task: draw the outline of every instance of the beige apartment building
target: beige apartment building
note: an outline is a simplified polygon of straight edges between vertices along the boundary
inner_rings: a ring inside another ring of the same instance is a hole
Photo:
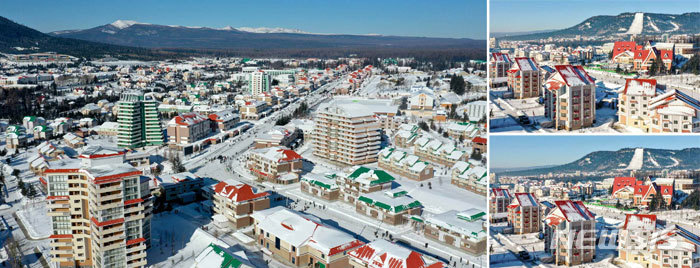
[[[542,218],[542,211],[538,201],[534,195],[530,193],[515,193],[513,200],[507,208],[508,210],[508,219],[509,225],[513,227],[513,232],[517,234],[536,233],[540,231],[540,226]]]
[[[401,148],[412,148],[414,143],[418,138],[421,130],[417,125],[413,124],[401,124],[398,128],[392,140],[394,146]]]
[[[167,131],[169,144],[172,146],[181,145],[186,145],[197,141],[206,137],[211,131],[211,124],[208,118],[195,112],[177,115],[167,123]]]
[[[507,54],[503,53],[491,53],[490,58],[489,73],[489,77],[493,79],[493,78],[506,77],[507,75],[507,70],[510,69],[513,62]]]
[[[467,162],[459,161],[452,168],[451,183],[456,186],[473,192],[481,195],[486,196],[487,192],[488,184],[488,179],[487,177],[488,173],[486,168],[482,166],[475,166]]]
[[[358,165],[377,161],[377,154],[380,148],[381,138],[381,125],[375,117],[375,113],[366,109],[368,108],[352,103],[338,103],[333,100],[330,104],[320,107],[317,111],[315,117],[315,127],[312,134],[313,138],[313,150],[314,155],[336,162],[349,165]]]
[[[212,199],[214,205],[213,207],[214,213],[224,215],[233,225],[237,229],[243,228],[253,224],[252,214],[256,211],[264,210],[270,208],[270,198],[268,192],[255,192],[251,186],[247,184],[232,182],[228,183],[223,181],[212,186],[213,190]]]
[[[432,178],[434,175],[434,171],[432,165],[428,162],[421,161],[418,156],[394,148],[388,147],[380,151],[378,165],[381,168],[410,179],[420,181],[426,180]]]
[[[534,59],[525,57],[517,57],[514,62],[513,67],[507,71],[508,82],[508,90],[513,94],[513,98],[519,99],[539,97],[541,92],[542,82],[541,71]]]
[[[336,182],[336,174],[330,174],[324,175],[318,174],[308,173],[301,177],[300,182],[300,190],[305,193],[327,200],[332,201],[338,200],[340,197],[340,188]]]
[[[489,204],[489,215],[491,223],[503,222],[507,220],[507,206],[513,201],[513,197],[508,189],[500,188],[491,188],[491,194],[489,195],[490,199]]]
[[[641,129],[646,132],[650,132],[652,122],[651,121],[651,114],[650,101],[657,95],[655,79],[626,79],[625,87],[619,95],[618,114],[618,122],[624,125]]]
[[[80,156],[80,160],[66,161],[60,166],[55,166],[45,171],[48,193],[47,199],[49,211],[48,215],[52,218],[53,231],[50,237],[51,261],[61,267],[87,266],[92,267],[146,267],[146,249],[150,241],[150,222],[152,206],[147,177],[141,176],[141,171],[124,162],[125,151],[115,148],[89,147]]]
[[[592,262],[595,256],[596,228],[595,229],[596,222],[595,217],[585,206],[582,201],[561,200],[553,202],[555,206],[544,219],[545,252],[552,254],[555,265],[573,266]]]
[[[557,65],[555,68],[557,72],[547,80],[544,100],[545,104],[545,117],[551,121],[555,129],[564,129],[570,131],[593,126],[595,120],[596,104],[596,87],[594,81],[587,73],[582,66],[562,65]]]
[[[652,124],[651,133],[669,132],[678,133],[696,133],[700,132],[700,95],[678,90],[672,89],[655,97],[650,101],[649,106],[653,110],[651,116]]]
[[[407,192],[398,188],[399,189],[389,190],[382,192],[373,192],[360,195],[355,205],[356,211],[358,214],[367,216],[373,218],[390,225],[400,225],[409,222],[412,215],[419,216],[422,214],[422,204],[417,200],[407,195]]]
[[[298,174],[302,171],[303,164],[301,155],[292,150],[287,149],[283,147],[268,147],[268,148],[251,149],[246,165],[249,170],[260,179],[264,179],[274,183],[283,184],[290,184],[298,181]]]
[[[351,235],[322,224],[319,218],[278,206],[268,209],[254,212],[252,216],[254,223],[254,230],[253,235],[257,245],[263,249],[263,253],[279,261],[289,267],[310,267],[343,268],[349,267],[348,252],[365,244]]]

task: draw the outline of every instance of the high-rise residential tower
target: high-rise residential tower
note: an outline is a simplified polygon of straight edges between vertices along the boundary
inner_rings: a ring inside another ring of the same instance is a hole
[[[119,147],[123,147],[132,148],[153,145],[160,145],[164,143],[163,133],[157,109],[158,104],[152,95],[137,91],[131,91],[122,94],[118,103],[118,112],[117,121],[119,125],[117,143]]]

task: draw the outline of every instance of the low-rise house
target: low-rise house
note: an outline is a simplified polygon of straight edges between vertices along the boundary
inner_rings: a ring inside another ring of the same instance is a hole
[[[5,147],[9,149],[14,149],[21,148],[26,146],[28,142],[28,138],[26,134],[26,130],[23,126],[15,125],[9,125],[6,130],[6,136],[5,134],[6,140]]]
[[[353,268],[415,268],[442,268],[447,267],[444,263],[437,261],[429,261],[421,254],[385,240],[381,239],[370,242],[349,252],[350,259],[348,267]]]
[[[542,219],[542,211],[539,203],[534,195],[530,193],[515,193],[513,200],[508,207],[508,219],[509,225],[513,227],[513,233],[518,234],[535,233],[540,231],[540,227]]]
[[[230,268],[253,268],[255,267],[248,259],[244,251],[234,252],[223,246],[218,245],[214,243],[211,243],[195,257],[194,262],[190,268],[207,268],[211,267]]]
[[[476,136],[478,137],[474,137],[471,141],[471,148],[472,146],[474,152],[481,154],[483,154],[487,153],[487,147],[488,149],[487,142],[487,138],[482,137],[480,136]]]
[[[372,169],[362,166],[358,166],[349,174],[342,174],[337,177],[337,182],[341,189],[340,196],[340,200],[353,204],[356,202],[358,197],[363,194],[392,189],[392,182],[396,179],[392,176],[383,170],[376,169]]]
[[[254,148],[262,148],[282,146],[283,147],[290,147],[291,144],[300,137],[301,132],[298,128],[294,127],[279,126],[275,126],[269,131],[256,136],[254,142]]]
[[[270,112],[270,108],[268,106],[266,102],[253,100],[251,101],[247,101],[241,106],[239,110],[242,118],[245,119],[256,120],[266,116]]]
[[[412,148],[414,143],[418,138],[420,133],[420,129],[417,125],[413,124],[401,124],[398,128],[396,133],[392,141],[394,146],[402,148]]]
[[[480,133],[480,129],[476,124],[468,122],[450,122],[447,126],[447,131],[449,136],[455,139],[466,138],[472,138],[476,136]]]
[[[423,135],[414,143],[414,153],[423,160],[442,165],[450,167],[459,161],[466,161],[468,157],[468,153],[466,151],[458,150],[453,144],[446,144],[437,139],[432,139]]]
[[[652,200],[658,195],[660,194],[665,206],[670,207],[673,201],[675,192],[673,184],[667,185],[661,185],[654,182],[651,182],[647,184],[635,185],[634,189],[633,202],[635,206],[644,207],[648,207],[652,204]]]
[[[336,182],[336,175],[332,174],[323,175],[319,174],[308,173],[302,176],[300,180],[300,187],[301,191],[306,193],[326,200],[333,201],[338,200],[340,196],[340,188]]]
[[[472,208],[464,211],[458,211],[452,210],[426,218],[425,223],[424,236],[428,238],[467,252],[476,255],[481,255],[486,251],[487,221],[482,218],[487,214],[480,210]]]
[[[234,127],[240,120],[240,116],[231,109],[217,112],[209,114],[209,119],[211,120],[212,128],[219,131],[225,131],[230,129]]]
[[[64,142],[70,147],[76,149],[74,148],[79,148],[84,146],[85,144],[84,138],[78,136],[72,133],[65,133],[63,137]]]
[[[259,178],[267,180],[274,183],[285,184],[293,183],[298,181],[298,175],[302,169],[303,161],[301,155],[292,150],[287,149],[283,147],[268,147],[268,148],[251,149],[246,165],[249,170]],[[297,178],[293,180],[282,179],[280,178],[285,175],[292,175]]]
[[[318,218],[282,207],[274,207],[269,209],[254,212],[252,216],[254,220],[254,237],[259,246],[263,248],[263,253],[283,262],[286,266],[297,267],[325,267],[332,268],[349,267],[348,252],[365,244],[348,234],[322,224]]]
[[[595,245],[596,239],[596,222],[594,214],[588,210],[582,201],[561,200],[553,202],[556,207],[544,218],[544,230],[545,252],[554,256],[554,265],[574,266],[592,262],[594,259],[596,249]]]
[[[270,208],[270,194],[267,192],[255,192],[249,184],[224,182],[222,181],[217,184],[212,186],[213,191],[212,198],[214,212],[225,216],[233,225],[237,229],[246,227],[253,224],[252,213]]]
[[[49,126],[43,125],[39,125],[34,127],[32,131],[34,140],[44,139],[44,140],[53,138],[54,134],[54,129]]]
[[[452,168],[452,172],[451,183],[456,186],[473,192],[481,195],[486,196],[487,192],[488,184],[488,173],[485,167],[471,165],[469,162],[460,161],[456,162]]]
[[[406,191],[397,188],[397,189],[380,192],[374,192],[362,194],[358,197],[358,202],[355,203],[357,213],[363,215],[382,221],[384,223],[392,225],[400,225],[409,222],[411,215],[421,216],[422,211],[422,204],[417,200],[408,196]]]
[[[43,117],[31,116],[25,116],[22,121],[22,126],[26,129],[33,129],[38,126],[44,126],[48,123],[46,121]]]
[[[418,156],[393,148],[387,147],[379,152],[378,163],[379,167],[389,171],[413,180],[421,181],[429,179],[434,176],[434,171],[432,166],[429,162],[421,161]]]

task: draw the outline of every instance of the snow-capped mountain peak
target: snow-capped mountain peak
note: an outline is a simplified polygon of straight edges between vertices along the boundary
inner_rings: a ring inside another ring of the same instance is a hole
[[[135,21],[129,20],[117,20],[110,24],[110,25],[119,29],[124,29],[132,26],[138,24],[146,24]]]
[[[272,28],[268,27],[239,27],[234,29],[245,32],[258,33],[290,33],[305,34],[309,34],[311,33],[307,32],[297,29],[293,29],[277,27]]]

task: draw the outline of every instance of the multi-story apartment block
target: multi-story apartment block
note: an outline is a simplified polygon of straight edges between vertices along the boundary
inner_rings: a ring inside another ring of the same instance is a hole
[[[444,263],[437,261],[428,261],[419,253],[400,246],[382,239],[378,239],[355,249],[349,252],[349,268],[392,268],[396,267],[411,268],[416,268],[420,267],[429,268],[442,268],[447,267]]]
[[[503,222],[507,220],[507,206],[512,202],[513,198],[511,194],[508,189],[498,188],[491,188],[491,192],[489,206],[489,214],[491,223]]]
[[[544,222],[545,252],[552,254],[555,265],[561,265],[572,266],[592,262],[594,258],[596,249],[595,244],[596,240],[595,217],[585,206],[582,201],[561,200],[553,202],[555,206],[545,218]]]
[[[357,108],[352,105],[341,105],[333,102],[328,105],[320,107],[316,112],[315,119],[315,127],[313,133],[313,141],[314,155],[336,162],[349,165],[356,165],[370,163],[377,161],[377,155],[380,148],[381,138],[381,127],[375,116],[374,112],[368,110],[362,107]]]
[[[488,224],[484,217],[486,213],[480,210],[474,208],[463,211],[459,211],[451,210],[440,214],[436,214],[425,219],[424,237],[434,240],[475,255],[483,254],[486,250],[486,241]]]
[[[513,233],[518,234],[535,233],[540,231],[540,226],[542,218],[542,214],[541,207],[534,195],[530,193],[515,193],[513,200],[507,208],[508,210],[508,219],[509,225],[513,227]]]
[[[362,194],[358,197],[358,202],[355,203],[357,213],[363,215],[374,218],[390,225],[400,225],[406,223],[410,220],[411,215],[421,215],[422,211],[422,204],[417,200],[407,195],[407,192],[399,188],[397,189],[389,190],[382,192],[374,192]]]
[[[356,202],[358,197],[363,194],[381,191],[390,190],[393,182],[395,178],[383,170],[371,169],[363,166],[359,166],[353,170],[351,174],[337,176],[337,182],[341,189],[340,196],[340,200],[353,204]]]
[[[323,267],[334,268],[349,267],[348,252],[365,244],[348,234],[322,224],[318,218],[300,213],[283,207],[274,207],[269,209],[254,212],[252,216],[254,220],[254,237],[259,246],[265,248],[264,252],[283,262],[286,266],[297,267]]]
[[[213,126],[212,128],[219,131],[225,131],[230,129],[238,123],[240,122],[240,117],[237,113],[230,109],[209,114],[208,116],[211,121]]]
[[[475,166],[467,162],[459,161],[452,168],[452,172],[451,183],[456,186],[473,192],[482,195],[486,196],[487,192],[488,181],[487,177],[488,173],[485,167],[479,166]]]
[[[151,201],[147,177],[141,176],[141,171],[124,162],[125,151],[114,148],[88,147],[80,156],[81,160],[65,161],[61,164],[45,171],[48,193],[47,199],[49,211],[48,215],[52,218],[53,233],[50,237],[52,261],[62,267],[88,266],[93,267],[146,267],[146,248],[150,241]]]
[[[336,175],[332,174],[325,175],[309,173],[302,176],[300,182],[300,187],[301,191],[306,193],[326,200],[333,201],[338,200],[340,196],[340,188],[336,182]]]
[[[618,115],[618,120],[620,124],[641,129],[649,133],[652,127],[650,102],[657,94],[655,79],[626,79],[625,87],[619,96]]]
[[[283,147],[270,147],[266,148],[252,149],[249,155],[246,166],[254,174],[260,178],[265,179],[274,183],[285,184],[293,183],[298,181],[298,174],[301,172],[303,163],[301,155],[292,150],[287,149]]]
[[[507,70],[510,69],[513,62],[507,54],[501,53],[491,53],[490,58],[489,77],[492,78],[507,77]]]
[[[408,100],[409,108],[412,110],[433,110],[435,103],[435,96],[432,90],[425,88],[426,89],[421,89],[415,92],[411,93],[412,95]]]
[[[249,82],[250,94],[255,96],[261,93],[269,91],[271,83],[270,75],[264,71],[258,70],[250,73]]]
[[[698,257],[698,253],[700,246],[700,236],[691,232],[687,229],[675,224],[670,224],[664,228],[659,228],[651,235],[649,249],[649,253],[644,255],[649,258],[650,267],[656,268],[667,267],[697,267],[700,263],[700,257]]]
[[[179,115],[170,120],[167,125],[167,132],[169,144],[173,146],[180,145],[185,145],[193,143],[208,136],[211,132],[211,124],[208,118],[199,114],[199,113],[194,112]]]
[[[270,109],[271,110],[266,102],[254,100],[247,101],[242,105],[241,105],[239,110],[242,118],[252,120],[257,120],[266,116],[270,113]]]
[[[164,141],[161,125],[157,108],[157,102],[152,94],[144,94],[138,91],[132,91],[121,94],[118,104],[118,112],[117,116],[118,128],[117,143],[119,147],[125,147],[132,148],[153,145],[161,145]]]
[[[164,196],[164,200],[167,202],[179,201],[185,203],[195,201],[196,197],[196,192],[204,186],[204,180],[190,172],[184,172],[180,173],[159,176],[154,179],[153,186],[157,187],[156,192],[160,195]]]
[[[512,93],[514,98],[520,99],[538,97],[540,96],[540,92],[542,84],[541,70],[533,58],[517,57],[515,60],[512,68],[507,71],[508,83],[508,90]]]
[[[700,96],[691,94],[687,92],[673,89],[661,94],[650,100],[649,106],[652,110],[651,116],[652,124],[651,133],[668,132],[681,133],[700,132]]]
[[[420,161],[419,157],[409,153],[393,148],[387,147],[380,151],[378,165],[381,168],[397,174],[410,179],[420,181],[429,179],[433,177],[434,173],[432,165],[428,162]]]
[[[414,153],[423,160],[450,167],[459,161],[466,161],[468,157],[467,151],[459,150],[452,144],[446,144],[437,139],[432,139],[427,136],[423,136],[416,140],[414,147]]]
[[[224,182],[222,181],[212,186],[213,190],[212,199],[214,205],[213,208],[214,213],[224,215],[233,225],[237,229],[243,228],[253,224],[252,214],[256,211],[264,210],[270,208],[270,197],[268,192],[255,192],[250,185],[236,182]]]
[[[477,124],[470,122],[450,122],[447,127],[447,131],[449,136],[455,139],[469,139],[475,137],[481,133],[481,129]]]
[[[592,126],[596,118],[595,114],[596,88],[594,81],[586,72],[582,66],[558,65],[554,67],[558,72],[548,79],[545,85],[545,116],[552,121],[553,125],[556,129],[575,130]]]
[[[619,244],[618,249],[619,258],[630,264],[638,264],[642,267],[650,267],[651,256],[644,256],[650,254],[651,250],[649,249],[651,236],[657,229],[657,215],[633,214],[626,214],[625,222],[619,232],[618,237]]]

